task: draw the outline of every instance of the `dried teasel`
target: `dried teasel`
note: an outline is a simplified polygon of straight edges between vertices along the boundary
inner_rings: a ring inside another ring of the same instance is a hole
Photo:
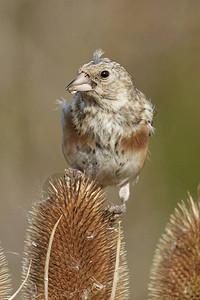
[[[200,198],[197,199],[197,203],[194,203],[190,193],[188,199],[189,209],[183,201],[179,205],[179,209],[176,209],[173,215],[171,216],[170,221],[166,227],[165,233],[160,240],[155,253],[153,265],[151,271],[151,281],[149,287],[149,300],[182,300],[186,299],[195,300],[200,299]]]
[[[65,173],[64,177],[51,182],[47,194],[44,199],[33,206],[30,217],[25,244],[25,255],[23,263],[23,276],[24,278],[31,259],[31,266],[30,273],[23,290],[23,299],[118,299],[128,299],[128,277],[124,246],[119,222],[111,222],[109,214],[105,209],[105,198],[101,190],[94,181],[89,181],[84,174],[74,170],[69,169]]]
[[[7,267],[7,263],[4,255],[3,252],[2,248],[0,246],[0,299],[3,300],[7,300],[9,298],[11,291],[11,278]]]

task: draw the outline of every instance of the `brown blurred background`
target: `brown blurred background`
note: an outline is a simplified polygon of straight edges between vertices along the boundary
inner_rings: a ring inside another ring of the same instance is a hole
[[[188,189],[195,198],[197,186],[200,180],[200,139],[199,135],[200,119],[200,0],[195,0],[153,0],[149,1],[111,0],[103,1],[91,0],[77,1],[59,0],[55,1],[23,0],[0,0],[0,7],[0,122],[1,137],[0,160],[1,189],[0,212],[0,235],[1,245],[5,251],[13,277],[14,289],[20,284],[21,263],[28,211],[33,201],[39,198],[41,188],[50,174],[61,173],[67,166],[61,151],[61,136],[60,113],[56,108],[55,99],[64,96],[69,102],[72,96],[65,92],[65,87],[74,77],[79,66],[91,60],[93,51],[100,47],[106,51],[105,55],[121,63],[135,78],[136,86],[150,98],[156,108],[154,123],[156,130],[155,135],[151,138],[149,158],[141,175],[139,183],[133,188],[128,204],[128,212],[123,222],[130,275],[131,299],[147,299],[147,283],[155,246],[177,202],[187,197]],[[116,189],[112,189],[109,193],[110,201],[118,201]]]

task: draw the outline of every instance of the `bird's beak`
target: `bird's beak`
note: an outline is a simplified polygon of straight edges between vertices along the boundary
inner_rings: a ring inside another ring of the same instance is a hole
[[[89,77],[86,73],[82,72],[67,86],[65,90],[69,91],[71,93],[78,91],[83,92],[89,91],[93,89],[93,85],[94,83]]]

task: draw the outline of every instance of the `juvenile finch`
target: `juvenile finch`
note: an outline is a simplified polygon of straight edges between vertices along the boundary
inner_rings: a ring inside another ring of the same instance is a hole
[[[146,98],[144,94],[137,89],[131,76],[120,64],[107,58],[101,58],[103,52],[100,48],[94,52],[92,61],[81,66],[78,71],[78,75],[66,88],[67,91],[75,94],[70,105],[68,105],[64,102],[62,108],[63,152],[65,157],[70,166],[81,171],[85,171],[86,175],[92,179],[96,178],[97,182],[103,187],[113,185],[119,186],[119,196],[121,200],[121,205],[109,208],[117,218],[126,212],[126,206],[125,202],[128,200],[130,192],[130,182],[135,180],[143,167],[147,154],[149,137],[153,131],[152,123],[153,115],[153,106]]]

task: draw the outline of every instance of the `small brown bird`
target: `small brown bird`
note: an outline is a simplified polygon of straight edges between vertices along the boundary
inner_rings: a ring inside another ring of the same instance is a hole
[[[63,102],[62,117],[63,139],[63,152],[66,159],[70,166],[86,173],[87,176],[93,179],[96,178],[99,184],[103,187],[111,185],[119,186],[119,196],[121,200],[121,206],[114,206],[110,209],[116,216],[124,214],[126,210],[125,202],[129,199],[130,182],[136,180],[144,164],[147,154],[149,137],[153,131],[152,123],[153,115],[153,106],[146,98],[144,94],[137,89],[130,74],[118,63],[106,58],[101,58],[103,51],[99,49],[94,52],[92,61],[83,65],[78,71],[78,76],[65,88],[71,93],[75,93],[70,106]]]

